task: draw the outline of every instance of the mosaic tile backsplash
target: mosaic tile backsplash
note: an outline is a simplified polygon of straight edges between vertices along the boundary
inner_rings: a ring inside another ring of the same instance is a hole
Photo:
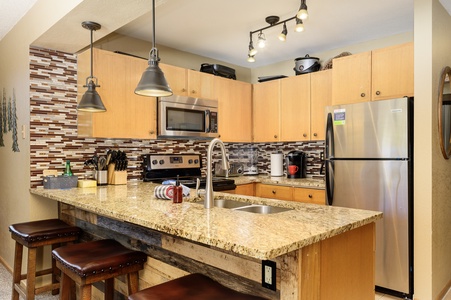
[[[52,50],[30,47],[30,165],[31,169],[30,180],[30,187],[42,186],[42,175],[44,170],[50,169],[57,170],[59,174],[63,173],[66,160],[70,160],[73,173],[80,177],[93,175],[93,170],[89,167],[85,166],[84,162],[95,154],[104,156],[109,148],[126,152],[129,162],[127,171],[129,180],[141,180],[141,155],[149,153],[201,153],[203,160],[203,173],[206,169],[206,155],[208,147],[208,141],[189,140],[144,140],[79,138],[77,134],[77,55]],[[314,141],[312,142],[266,143],[245,144],[241,143],[225,143],[228,154],[231,162],[239,162],[246,163],[248,159],[248,148],[254,148],[258,149],[258,168],[259,174],[270,174],[270,154],[277,152],[287,153],[293,150],[304,151],[308,157],[307,166],[307,177],[322,178],[320,173],[322,154],[324,147],[324,141]],[[220,160],[219,149],[214,155],[214,161]]]

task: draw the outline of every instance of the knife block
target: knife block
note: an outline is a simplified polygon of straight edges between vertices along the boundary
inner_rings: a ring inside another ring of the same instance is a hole
[[[115,185],[127,184],[127,171],[115,171],[115,164],[113,163],[108,166],[108,184]]]

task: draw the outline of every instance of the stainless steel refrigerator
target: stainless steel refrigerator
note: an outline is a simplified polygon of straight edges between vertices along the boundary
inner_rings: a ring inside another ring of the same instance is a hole
[[[381,211],[383,212],[383,219],[376,222],[376,272],[375,276],[376,290],[396,296],[411,299],[413,294],[413,211],[413,98],[405,98],[326,107],[327,121],[325,154],[326,178],[326,197],[329,205]]]

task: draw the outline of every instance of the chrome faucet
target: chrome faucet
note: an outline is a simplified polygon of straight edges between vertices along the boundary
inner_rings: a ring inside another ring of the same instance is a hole
[[[207,168],[206,183],[204,199],[204,208],[212,208],[214,205],[214,199],[212,179],[213,175],[212,174],[212,153],[214,147],[217,143],[220,147],[222,155],[222,169],[226,171],[226,177],[228,177],[229,163],[226,154],[225,146],[221,140],[215,137],[210,143],[208,148],[207,157]]]

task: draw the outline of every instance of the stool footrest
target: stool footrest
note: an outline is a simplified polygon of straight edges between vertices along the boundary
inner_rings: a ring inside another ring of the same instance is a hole
[[[37,271],[35,276],[37,277],[46,275],[51,274],[52,274],[53,270],[54,269],[50,268],[48,269]],[[27,279],[27,274],[21,274],[21,280]]]

